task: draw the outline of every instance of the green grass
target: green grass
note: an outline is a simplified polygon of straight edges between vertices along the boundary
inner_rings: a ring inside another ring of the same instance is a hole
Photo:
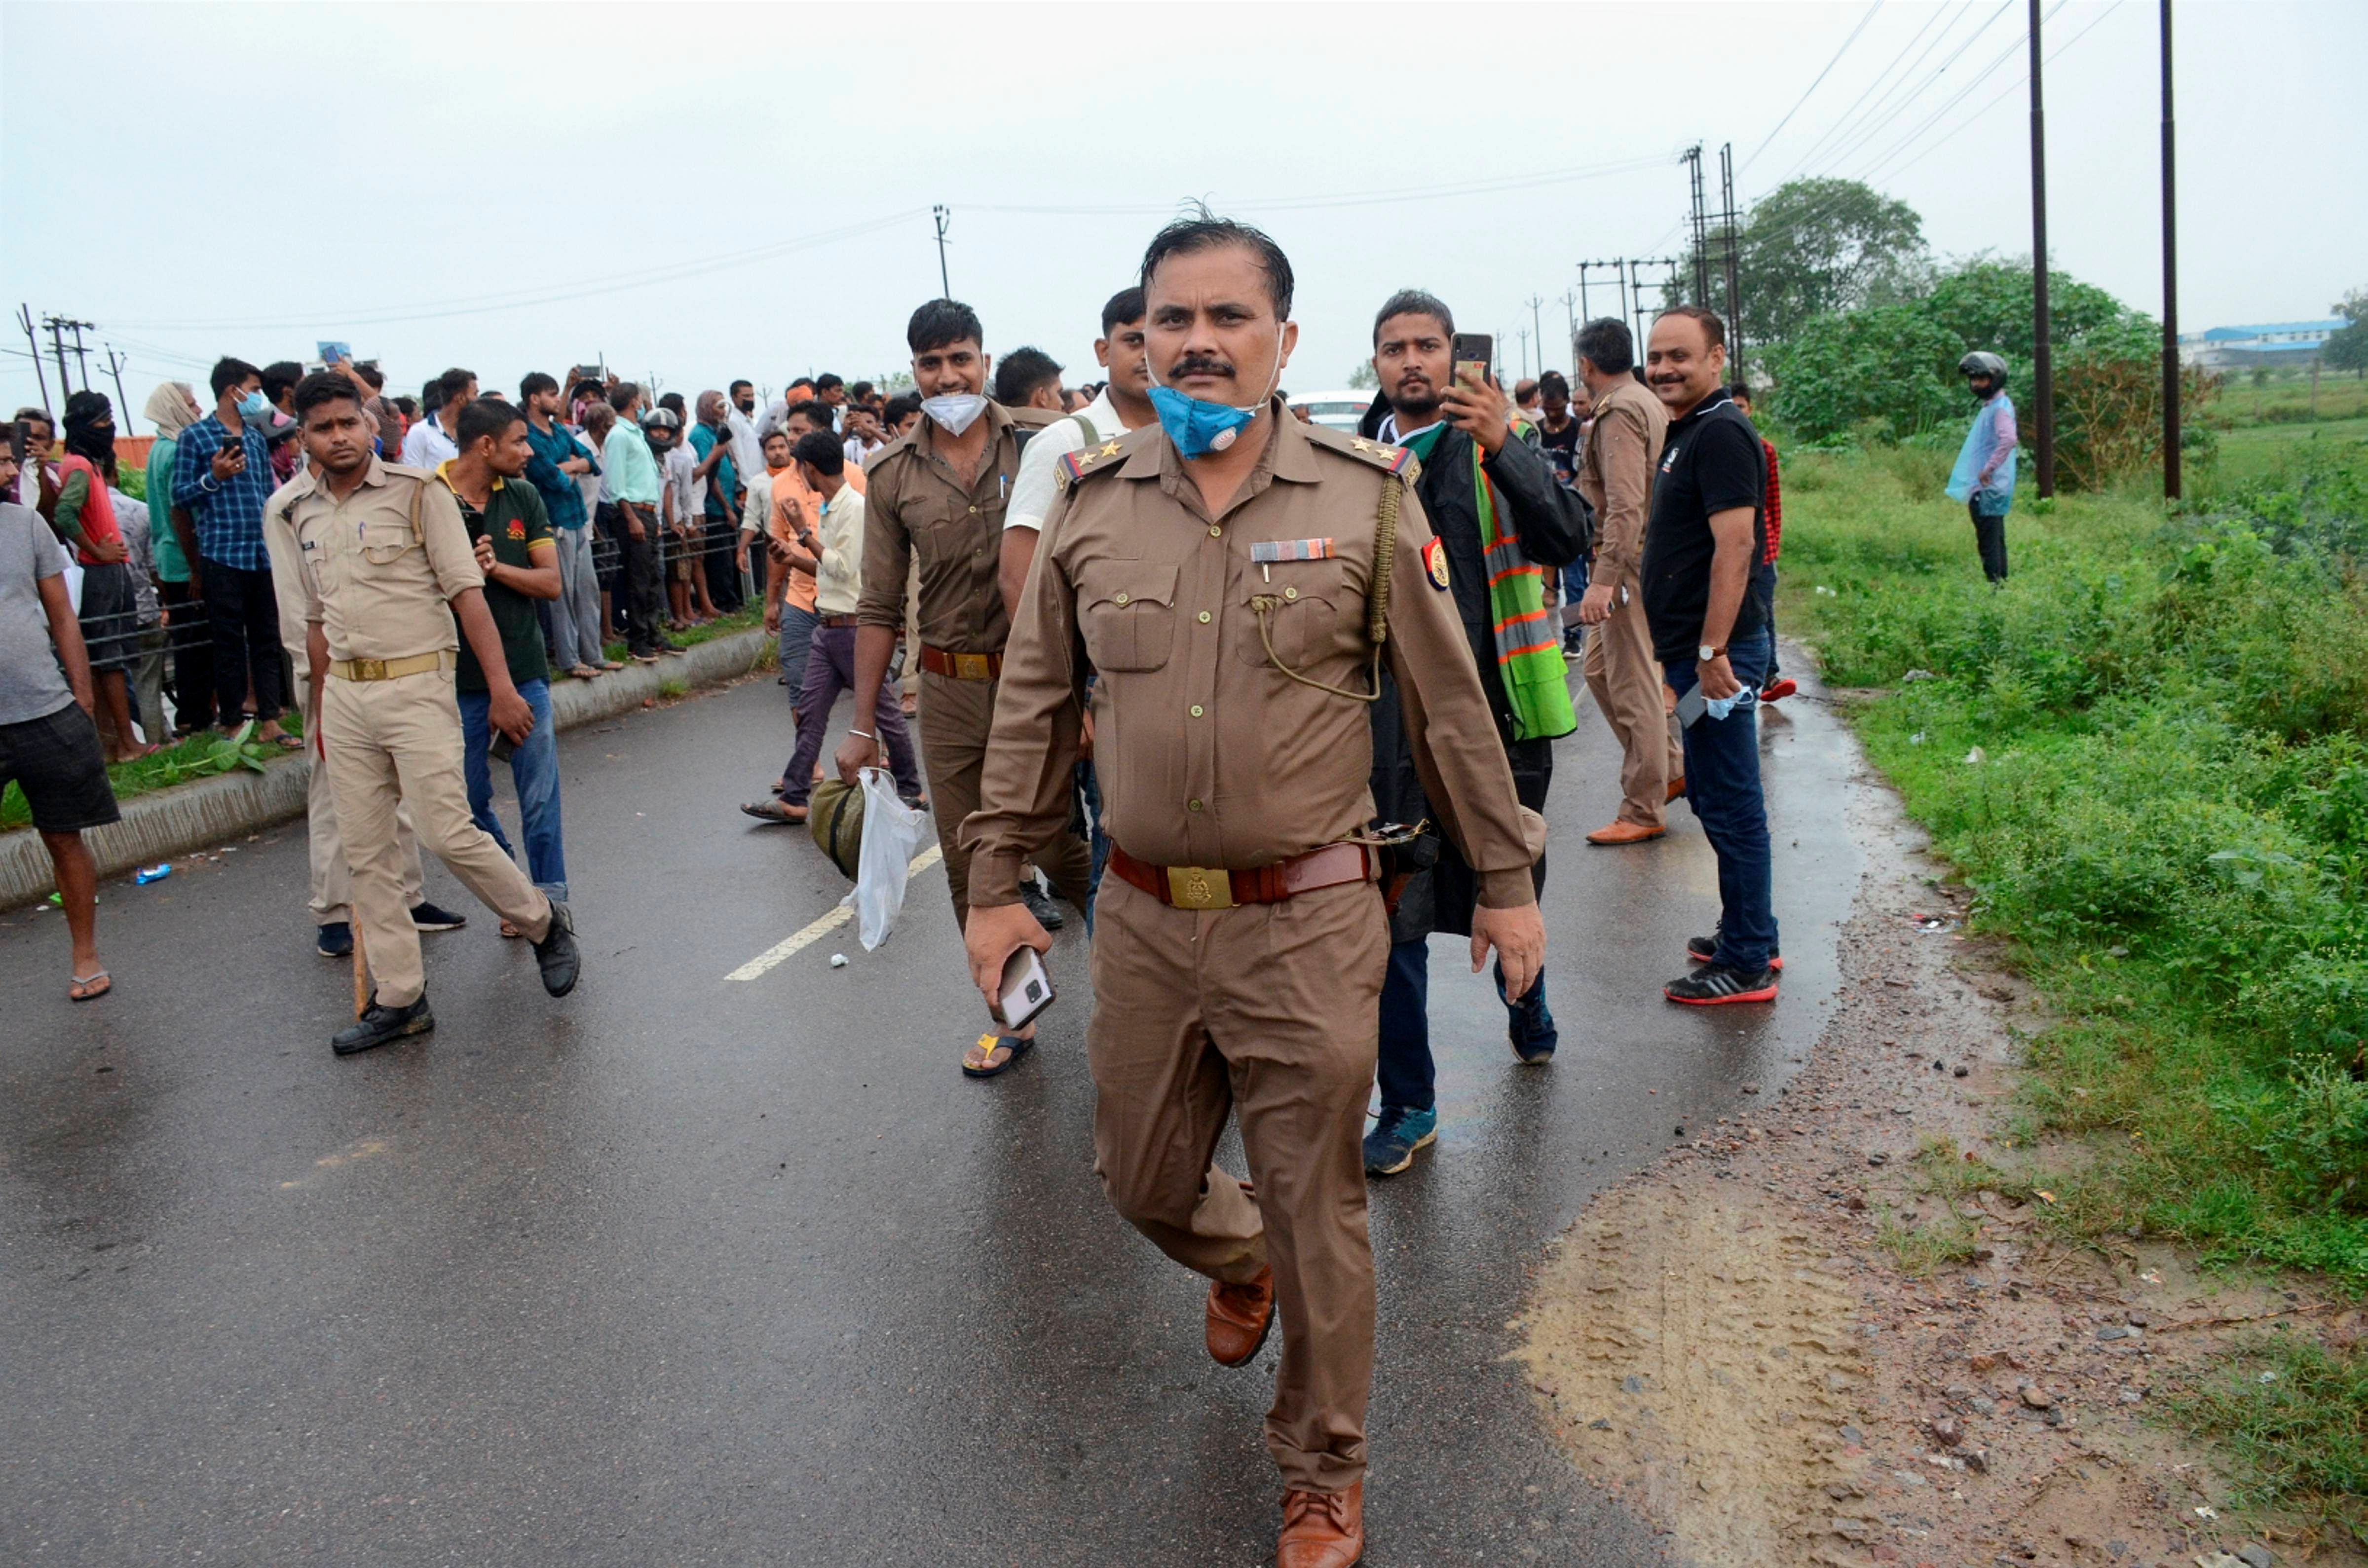
[[[230,738],[214,732],[190,737],[135,761],[108,765],[108,774],[118,802],[160,789],[246,766],[257,767],[276,757],[291,754],[250,741],[244,748],[233,745]],[[10,831],[31,826],[29,806],[20,790],[13,781],[0,796],[0,831]],[[302,735],[302,716],[292,710],[282,719],[282,726],[291,734]]]
[[[2093,1232],[2137,1225],[2186,1238],[2209,1256],[2322,1270],[2349,1291],[2368,1289],[2368,593],[2356,565],[2368,542],[2368,460],[2286,460],[2287,489],[2215,480],[2207,503],[2176,517],[2142,494],[2069,496],[2017,513],[2009,527],[2015,576],[2002,592],[1981,581],[1964,510],[1941,497],[1948,455],[1896,448],[1788,459],[1782,624],[1817,643],[1830,683],[1887,691],[1850,710],[1871,756],[1975,889],[1975,926],[2005,937],[2060,1021],[2032,1042],[2023,1115],[2035,1130],[2089,1140],[2097,1155],[2049,1181],[2055,1222]]]
[[[2244,1473],[2244,1502],[2252,1506],[2294,1508],[2368,1547],[2368,1356],[2358,1349],[2330,1350],[2305,1335],[2265,1335],[2238,1350],[2205,1378],[2169,1400],[2169,1413],[2181,1426],[2223,1446],[2237,1458]]]
[[[754,606],[734,613],[722,616],[709,625],[678,630],[667,633],[673,642],[683,647],[695,646],[712,640],[763,625],[762,606]],[[628,656],[628,645],[620,641],[604,644],[606,657],[614,660],[623,660]]]

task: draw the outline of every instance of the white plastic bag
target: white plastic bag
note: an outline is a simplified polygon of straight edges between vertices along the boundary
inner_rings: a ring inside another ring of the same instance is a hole
[[[863,770],[864,816],[856,885],[845,901],[856,909],[860,941],[867,951],[876,949],[889,936],[903,904],[909,878],[909,863],[931,826],[928,813],[904,804],[889,770],[875,767]]]

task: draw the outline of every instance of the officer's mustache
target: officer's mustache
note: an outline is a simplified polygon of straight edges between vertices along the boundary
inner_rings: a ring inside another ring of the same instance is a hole
[[[1168,374],[1172,379],[1198,375],[1223,377],[1233,377],[1235,368],[1230,363],[1212,357],[1188,356],[1175,363]]]

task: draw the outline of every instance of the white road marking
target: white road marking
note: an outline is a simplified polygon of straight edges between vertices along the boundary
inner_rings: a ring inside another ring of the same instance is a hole
[[[848,922],[854,913],[851,905],[841,904],[723,977],[728,982],[750,982],[757,979],[830,931]],[[942,855],[939,847],[932,845],[913,858],[908,867],[908,881],[939,862]]]

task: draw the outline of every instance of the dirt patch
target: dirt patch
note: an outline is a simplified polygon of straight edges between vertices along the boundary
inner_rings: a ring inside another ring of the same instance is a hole
[[[1872,867],[1841,937],[1842,981],[1832,1022],[1799,1077],[1596,1201],[1551,1254],[1522,1320],[1521,1359],[1556,1438],[1582,1471],[1625,1499],[1695,1562],[1719,1568],[1772,1565],[2221,1564],[2269,1561],[2362,1565],[2368,1558],[2237,1506],[2234,1483],[2212,1455],[2158,1420],[2160,1396],[2245,1332],[2362,1332],[2362,1313],[2296,1283],[2199,1274],[2170,1247],[2133,1237],[2103,1244],[2055,1240],[2040,1218],[2049,1198],[2017,1173],[2062,1167],[2078,1151],[2013,1147],[1999,1100],[2013,1088],[2018,1040],[2044,1026],[2023,988],[1962,935],[1963,892],[1944,886],[1885,791],[1860,790],[1850,814]]]

